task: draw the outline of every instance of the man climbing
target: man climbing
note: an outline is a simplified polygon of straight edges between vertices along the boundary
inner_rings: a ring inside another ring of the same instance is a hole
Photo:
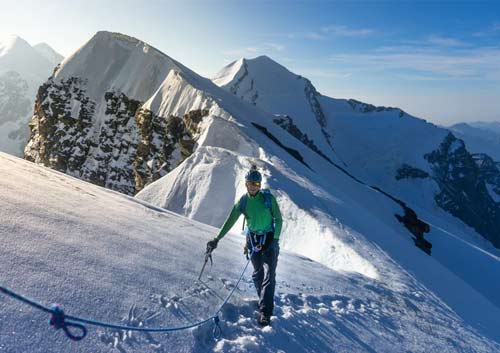
[[[253,167],[245,176],[247,192],[235,205],[216,238],[207,243],[207,252],[209,253],[217,247],[218,242],[232,227],[243,212],[247,225],[247,234],[245,252],[252,255],[251,260],[254,270],[252,277],[259,299],[259,325],[264,326],[269,325],[274,306],[275,274],[279,252],[279,238],[282,226],[281,214],[275,198],[267,189],[261,190],[262,175]]]

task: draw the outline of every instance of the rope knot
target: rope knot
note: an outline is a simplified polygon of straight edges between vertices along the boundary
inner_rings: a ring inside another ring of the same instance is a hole
[[[64,312],[58,304],[53,304],[51,308],[51,316],[49,320],[49,324],[55,328],[57,330],[65,327],[66,325]]]
[[[51,315],[49,320],[49,324],[57,330],[62,328],[65,333],[67,337],[75,341],[79,341],[85,337],[87,333],[87,329],[82,325],[77,323],[66,321],[66,317],[61,307],[57,304],[53,304],[51,308]],[[69,327],[73,327],[79,329],[82,333],[78,336],[73,334],[69,329]]]

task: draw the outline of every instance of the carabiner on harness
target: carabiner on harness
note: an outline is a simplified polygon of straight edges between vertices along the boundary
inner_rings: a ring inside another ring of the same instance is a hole
[[[266,241],[267,235],[267,233],[264,233],[264,234],[257,238],[258,234],[250,232],[248,232],[248,237],[250,241],[251,247],[254,253],[256,253],[262,250]]]

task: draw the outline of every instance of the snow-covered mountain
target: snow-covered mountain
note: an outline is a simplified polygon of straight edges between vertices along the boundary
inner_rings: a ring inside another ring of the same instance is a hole
[[[378,108],[355,101],[336,100],[321,95],[310,87],[308,81],[294,76],[299,82],[290,95],[301,112],[313,111],[306,119],[293,111],[277,113],[259,105],[259,98],[250,102],[202,77],[142,41],[118,33],[99,32],[73,55],[65,60],[54,74],[40,89],[31,126],[31,138],[25,150],[26,158],[99,185],[130,194],[140,191],[137,197],[201,222],[219,227],[234,203],[244,191],[243,176],[253,163],[264,173],[264,184],[276,195],[285,219],[281,241],[282,248],[308,257],[349,276],[382,282],[397,291],[406,286],[396,273],[406,271],[482,334],[496,339],[496,321],[489,316],[488,307],[500,307],[499,252],[475,230],[436,204],[435,196],[441,195],[440,202],[466,188],[484,216],[481,202],[488,199],[490,190],[483,191],[474,162],[470,164],[468,151],[448,131],[414,118],[395,108]],[[433,245],[431,258],[418,248],[424,232]],[[472,308],[467,306],[472,294],[477,302],[490,303]],[[442,192],[440,183],[444,181],[455,190]],[[457,283],[466,283],[468,290],[457,290]],[[487,215],[488,226],[497,219]],[[467,173],[465,185],[459,173]],[[383,135],[392,129],[400,129],[390,135]],[[450,172],[435,176],[444,170]]]
[[[46,44],[42,43],[33,47],[19,36],[10,36],[0,39],[0,150],[22,157],[23,150],[29,136],[29,129],[27,124],[32,115],[35,98],[39,85],[48,78],[56,65],[61,61],[62,57]]]
[[[500,134],[500,122],[498,121],[478,121],[476,122],[472,122],[468,123],[469,125],[473,127],[478,128],[485,130],[489,130],[494,132],[498,134]]]
[[[496,161],[500,161],[500,123],[493,122],[489,123],[475,122],[477,123],[460,123],[450,126],[449,128],[455,135],[466,143],[469,150],[475,153],[485,153]]]
[[[64,61],[51,78],[41,86],[37,99],[32,125],[31,139],[25,150],[26,158],[124,193],[133,194],[139,190],[147,183],[164,175],[192,152],[198,127],[202,117],[209,115],[208,103],[202,100],[195,102],[196,107],[188,110],[182,104],[183,99],[191,104],[191,96],[179,97],[172,95],[171,99],[176,106],[170,107],[167,100],[160,102],[165,87],[181,91],[187,86],[192,88],[192,95],[199,91],[187,82],[203,82],[214,86],[211,82],[201,77],[152,47],[136,39],[116,33],[100,32],[75,53]],[[158,114],[166,110],[174,117],[168,120],[159,118]]]
[[[139,327],[175,327],[207,318],[214,313],[235,284],[246,262],[240,250],[244,240],[237,234],[229,234],[214,253],[214,265],[204,274],[202,282],[196,280],[203,261],[204,244],[218,230],[141,201],[82,181],[0,152],[0,262],[1,274],[0,285],[33,299],[46,306],[58,302],[66,314],[110,323]],[[256,323],[256,298],[249,270],[220,314],[222,335],[217,341],[212,338],[212,321],[193,329],[170,333],[142,333],[89,326],[87,337],[78,342],[69,340],[61,330],[56,330],[47,323],[48,315],[0,293],[0,349],[9,353],[28,352],[194,352],[333,352],[342,353],[381,352],[500,352],[500,310],[466,283],[440,265],[434,258],[409,249],[404,239],[395,237],[392,244],[403,252],[407,263],[416,262],[429,279],[426,286],[412,273],[381,250],[370,260],[386,274],[375,279],[349,272],[331,270],[307,258],[282,250],[279,257],[275,315],[270,326],[262,329]],[[453,293],[453,309],[433,291],[432,287],[442,287]],[[284,210],[294,206],[282,199],[281,204]],[[225,174],[220,182],[228,181],[232,176]],[[349,236],[348,227],[337,230]],[[377,222],[366,221],[379,230]],[[217,208],[219,200],[213,200],[212,206]]]
[[[500,182],[500,169],[490,163],[488,156],[471,154],[462,141],[458,140],[447,130],[411,116],[396,108],[378,107],[353,100],[335,99],[319,94],[309,81],[293,73],[267,57],[262,56],[251,60],[241,59],[230,64],[221,70],[213,80],[216,84],[246,101],[276,115],[274,122],[323,157],[338,164],[369,185],[374,185],[415,207],[433,212],[436,206],[458,218],[500,248]],[[323,136],[328,136],[332,149],[324,147]]]
[[[36,51],[50,62],[54,64],[55,64],[61,63],[64,58],[64,57],[58,53],[51,47],[46,43],[39,43],[33,46],[33,47]]]

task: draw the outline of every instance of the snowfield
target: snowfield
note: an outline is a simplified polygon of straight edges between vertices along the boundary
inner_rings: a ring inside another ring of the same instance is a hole
[[[57,301],[68,314],[115,323],[152,327],[177,326],[208,317],[232,288],[246,262],[242,254],[243,237],[239,233],[228,234],[214,253],[214,266],[205,273],[202,282],[196,281],[202,262],[205,243],[216,234],[217,229],[124,195],[107,190],[5,154],[0,154],[0,284],[47,305]],[[276,310],[270,327],[260,329],[256,322],[256,298],[248,270],[239,288],[221,313],[222,338],[213,340],[212,323],[182,332],[163,334],[151,334],[117,331],[89,326],[88,336],[80,342],[73,342],[47,324],[47,315],[4,296],[0,296],[0,352],[358,352],[500,352],[499,338],[500,310],[431,258],[419,251],[407,252],[396,261],[380,249],[375,260],[367,259],[379,275],[371,277],[356,272],[332,270],[308,258],[285,251],[281,252],[277,272]],[[416,261],[431,278],[425,286],[415,272],[406,270],[411,262]],[[448,303],[440,299],[438,282],[462,302]],[[279,197],[282,208],[289,207],[284,197]],[[339,223],[338,232],[345,230]]]

